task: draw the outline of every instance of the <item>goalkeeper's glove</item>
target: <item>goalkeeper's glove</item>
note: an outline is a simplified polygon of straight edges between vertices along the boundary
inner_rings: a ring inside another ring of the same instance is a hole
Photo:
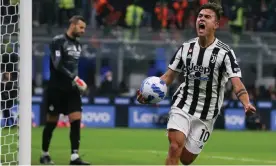
[[[73,81],[73,84],[77,86],[77,87],[81,93],[81,94],[85,92],[87,88],[87,86],[85,82],[77,76],[76,76]]]

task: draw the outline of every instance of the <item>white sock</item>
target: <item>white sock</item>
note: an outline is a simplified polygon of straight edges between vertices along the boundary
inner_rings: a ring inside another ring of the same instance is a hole
[[[71,153],[71,161],[75,160],[80,157],[79,156],[77,153],[73,153],[72,155]]]
[[[42,151],[42,156],[49,156],[49,152],[46,152]]]

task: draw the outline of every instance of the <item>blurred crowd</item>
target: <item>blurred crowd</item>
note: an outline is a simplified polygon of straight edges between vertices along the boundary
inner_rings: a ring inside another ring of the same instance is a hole
[[[209,0],[152,0],[148,1],[142,0],[120,0],[120,4],[117,0],[33,0],[33,17],[35,26],[39,26],[42,24],[46,24],[50,27],[55,26],[64,26],[68,19],[70,17],[75,14],[80,14],[84,16],[90,26],[94,28],[113,27],[137,28],[146,27],[153,29],[169,29],[173,28],[182,29],[193,27],[197,9]],[[247,30],[262,31],[275,31],[276,26],[275,22],[276,10],[276,1],[272,0],[221,0],[221,4],[224,12],[221,22],[221,27],[226,28],[228,23],[229,23],[233,31],[239,31],[243,29]]]
[[[142,0],[120,0],[120,4],[117,0],[33,0],[33,22],[34,26],[39,26],[45,24],[50,27],[55,26],[64,26],[72,15],[77,14],[83,15],[91,27],[96,28],[120,26],[118,27],[135,28],[146,27],[154,29],[168,29],[172,28],[183,29],[193,27],[196,13],[198,8],[203,4],[208,2],[208,0],[152,0],[148,1]],[[221,23],[222,28],[229,23],[231,27],[232,25],[237,26],[234,30],[240,29],[259,31],[275,31],[276,1],[272,0],[220,0],[224,11]],[[12,22],[16,22],[17,20],[15,13],[18,13],[18,8],[15,6],[20,0],[1,0],[1,17],[12,17]]]
[[[197,9],[209,0],[117,0],[33,0],[33,27],[45,27],[50,32],[53,27],[66,27],[68,20],[72,15],[79,14],[84,16],[90,28],[108,30],[115,28],[123,28],[132,30],[132,32],[137,32],[140,28],[144,28],[155,31],[160,30],[167,30],[176,29],[183,30],[193,28]],[[244,30],[257,31],[276,31],[276,11],[276,0],[221,0],[221,4],[224,12],[220,23],[221,29],[227,29],[238,35]],[[95,68],[90,66],[95,66],[95,59],[90,59],[85,58],[81,59],[82,67],[81,71],[86,74],[81,76],[88,84],[90,90],[88,95],[94,96],[97,95],[128,95],[131,88],[125,78],[117,85],[113,83],[116,76],[109,67],[113,65],[106,63],[102,63],[100,74],[101,74],[100,86],[96,87],[95,82],[95,77],[90,77],[95,74]],[[16,23],[18,20],[18,8],[15,4],[20,0],[1,0],[1,22],[5,24]],[[276,91],[273,85],[269,88],[253,86],[248,88],[251,99],[269,99],[276,100]],[[156,65],[152,64],[148,71],[147,76],[160,75],[163,71],[157,70]],[[10,57],[11,53],[17,51],[11,50],[9,51],[4,42],[1,45],[1,53],[7,53],[6,57]],[[236,99],[230,87],[226,91],[226,99]],[[171,96],[181,79],[171,87],[170,96]],[[35,78],[33,78],[34,87],[39,86]],[[42,58],[46,58],[50,59],[46,56]],[[89,65],[89,68],[84,67]],[[15,75],[13,78],[17,78]]]

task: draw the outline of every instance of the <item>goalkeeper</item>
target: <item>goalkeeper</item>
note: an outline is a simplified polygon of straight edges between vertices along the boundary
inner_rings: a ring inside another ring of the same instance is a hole
[[[80,139],[80,134],[81,112],[82,112],[81,105],[81,96],[86,90],[87,86],[85,82],[78,77],[78,63],[81,52],[81,46],[77,39],[79,37],[84,34],[86,26],[84,19],[80,16],[73,16],[69,21],[70,25],[66,33],[55,36],[52,41],[50,45],[51,54],[50,67],[50,78],[48,88],[45,93],[47,106],[48,110],[47,115],[45,129],[44,127],[42,138],[42,154],[40,160],[40,164],[54,164],[49,154],[49,147],[52,136],[53,131],[56,127],[57,123],[59,119],[59,114],[68,115],[70,123],[70,128],[71,154],[70,165],[89,165],[89,163],[82,161],[78,153],[79,149]]]

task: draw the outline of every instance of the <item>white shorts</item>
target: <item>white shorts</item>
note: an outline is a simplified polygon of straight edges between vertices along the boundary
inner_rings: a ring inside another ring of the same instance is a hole
[[[169,118],[167,126],[167,129],[174,129],[180,131],[184,133],[186,137],[186,141],[185,148],[190,152],[194,154],[199,154],[202,150],[204,146],[211,134],[213,130],[214,122],[215,124],[216,119],[208,120],[202,120],[187,113],[180,109],[176,107],[172,107],[169,113]]]

